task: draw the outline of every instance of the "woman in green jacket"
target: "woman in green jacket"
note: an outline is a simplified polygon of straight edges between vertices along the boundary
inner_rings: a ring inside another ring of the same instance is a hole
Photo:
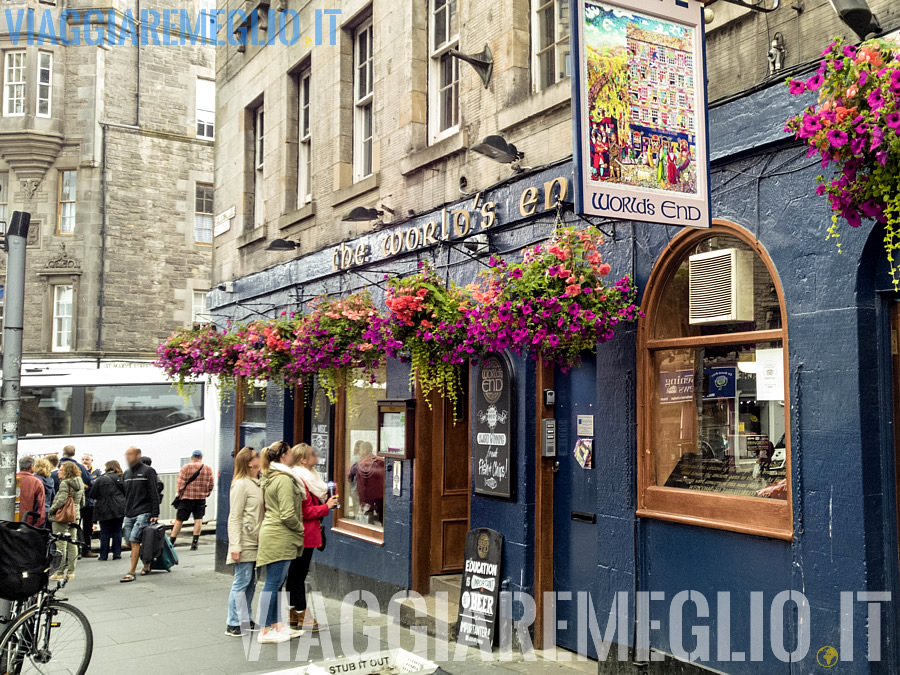
[[[304,533],[302,514],[302,504],[306,497],[305,489],[292,473],[293,457],[288,443],[279,440],[264,451],[264,471],[261,483],[265,508],[265,515],[260,529],[257,556],[257,567],[266,566],[266,580],[261,596],[261,612],[265,612],[265,620],[260,622],[263,627],[258,636],[258,643],[273,643],[286,641],[301,634],[301,630],[293,630],[281,620],[280,591],[285,582],[291,562],[301,554],[303,549]]]
[[[52,525],[52,532],[57,535],[70,534],[71,538],[70,542],[62,541],[57,541],[57,547],[62,556],[62,562],[60,568],[49,578],[54,581],[71,580],[75,578],[75,569],[79,551],[77,543],[77,522],[57,522],[57,513],[66,503],[69,496],[73,499],[76,517],[80,513],[85,501],[85,492],[79,469],[79,465],[74,462],[66,462],[59,467],[60,485],[59,490],[50,507],[49,514]]]

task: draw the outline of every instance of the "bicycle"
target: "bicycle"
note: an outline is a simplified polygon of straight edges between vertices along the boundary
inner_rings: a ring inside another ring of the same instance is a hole
[[[85,615],[77,608],[56,597],[57,593],[65,587],[66,580],[51,582],[48,577],[59,567],[63,557],[56,547],[56,541],[72,542],[71,536],[49,534],[47,556],[48,566],[42,590],[30,598],[16,602],[7,626],[0,636],[0,675],[55,675],[59,674],[82,675],[86,673],[91,660],[93,648],[93,636],[91,627]]]

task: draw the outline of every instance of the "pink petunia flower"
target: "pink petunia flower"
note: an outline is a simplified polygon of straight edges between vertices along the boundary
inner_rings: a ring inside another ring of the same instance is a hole
[[[838,129],[833,129],[827,132],[826,136],[832,148],[840,148],[847,144],[849,138],[847,133]]]
[[[804,82],[797,80],[791,80],[789,84],[789,90],[791,95],[798,95],[803,94],[806,90],[806,86]]]

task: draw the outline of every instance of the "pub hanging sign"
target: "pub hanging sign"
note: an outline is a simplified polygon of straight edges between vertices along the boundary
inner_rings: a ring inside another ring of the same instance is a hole
[[[493,354],[484,359],[476,374],[474,392],[474,432],[472,436],[472,473],[474,477],[474,489],[477,494],[506,498],[514,498],[514,484],[513,433],[515,422],[515,404],[513,371],[506,354]]]
[[[703,4],[698,0],[575,0],[574,53],[578,70],[573,80],[573,108],[576,211],[580,214],[681,226],[710,227],[709,168]]]

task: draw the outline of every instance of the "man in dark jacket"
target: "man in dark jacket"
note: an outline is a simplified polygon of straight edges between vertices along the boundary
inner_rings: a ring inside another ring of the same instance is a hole
[[[154,469],[141,462],[141,450],[135,447],[129,447],[125,455],[129,469],[124,473],[125,496],[125,519],[123,529],[123,534],[131,549],[130,571],[119,581],[125,583],[134,581],[139,558],[143,531],[150,523],[158,520],[160,510],[159,495],[157,487],[157,475]],[[149,566],[145,565],[141,575],[149,574]]]

